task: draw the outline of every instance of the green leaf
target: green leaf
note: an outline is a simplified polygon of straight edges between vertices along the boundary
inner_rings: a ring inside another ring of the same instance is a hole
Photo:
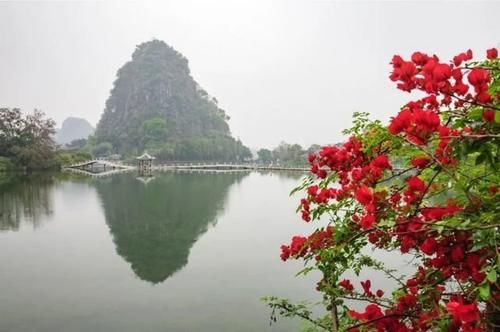
[[[496,111],[495,114],[495,123],[499,123],[500,125],[500,111]]]
[[[495,270],[491,270],[487,275],[487,280],[492,283],[495,283],[497,280],[497,274]]]
[[[474,120],[480,120],[482,117],[482,112],[483,112],[481,108],[476,108],[469,112],[469,118],[473,119]]]
[[[491,295],[490,290],[490,285],[488,282],[484,282],[486,283],[481,284],[479,288],[479,294],[481,299],[486,300],[490,299]]]
[[[306,275],[313,270],[315,269],[312,267],[307,267],[303,269],[297,273],[296,274],[295,276]]]
[[[378,226],[383,227],[387,226],[389,227],[393,227],[395,224],[395,220],[393,219],[385,219],[381,220],[378,224]]]

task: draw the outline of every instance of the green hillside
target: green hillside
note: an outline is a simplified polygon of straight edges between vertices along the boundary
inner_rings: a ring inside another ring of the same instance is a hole
[[[239,140],[235,140],[231,135],[225,111],[218,107],[216,99],[208,95],[191,76],[187,58],[159,39],[139,44],[131,57],[133,58],[119,69],[102,117],[96,129],[95,137],[97,144],[110,143],[112,152],[127,155],[137,154],[146,149],[160,159],[167,160],[235,160],[250,157],[250,152]]]

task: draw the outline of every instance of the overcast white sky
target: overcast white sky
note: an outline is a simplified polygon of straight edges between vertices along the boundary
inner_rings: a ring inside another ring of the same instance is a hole
[[[340,130],[350,126],[352,111],[368,111],[376,118],[387,120],[409,96],[395,89],[388,78],[391,58],[395,52],[408,57],[414,49],[439,54],[445,59],[470,47],[482,58],[487,47],[500,46],[500,2],[422,2],[357,2],[270,0],[230,0],[170,1],[154,2],[18,2],[0,3],[0,107],[40,108],[59,123],[68,116],[84,117],[94,125],[99,120],[118,68],[128,60],[137,44],[155,38],[163,40],[189,58],[192,77],[215,98],[231,117],[230,124],[233,134],[250,147],[273,147],[283,140],[304,145],[334,143],[341,139]]]

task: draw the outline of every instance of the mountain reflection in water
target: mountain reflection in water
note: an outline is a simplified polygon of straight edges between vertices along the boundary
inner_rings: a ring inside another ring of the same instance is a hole
[[[130,264],[134,272],[140,279],[153,283],[161,283],[187,264],[190,249],[200,235],[207,231],[208,227],[216,223],[218,214],[222,212],[229,188],[232,184],[240,181],[248,173],[236,172],[222,175],[215,173],[191,173],[177,172],[159,174],[151,181],[146,183],[130,176],[115,176],[105,180],[96,181],[95,186],[102,204],[106,220],[115,243],[117,253]]]

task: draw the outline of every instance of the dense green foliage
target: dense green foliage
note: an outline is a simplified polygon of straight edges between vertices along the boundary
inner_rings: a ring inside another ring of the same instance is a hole
[[[187,59],[181,54],[162,41],[154,40],[138,45],[130,61],[118,70],[117,77],[101,119],[98,124],[95,137],[97,144],[110,143],[96,152],[103,153],[117,153],[123,155],[136,155],[147,149],[151,153],[164,160],[203,160],[210,159],[239,160],[249,158],[252,153],[239,141],[231,137],[225,111],[218,107],[217,100],[209,95],[191,77]],[[111,146],[111,152],[104,148]]]
[[[74,151],[68,150],[62,150],[57,152],[56,157],[57,164],[62,166],[67,165],[75,164],[76,163],[81,162],[92,159],[92,155],[88,153],[78,150]]]
[[[0,157],[0,172],[4,172],[13,169],[13,165],[10,159],[6,157]]]
[[[56,166],[55,159],[55,144],[52,138],[55,132],[55,122],[50,119],[46,119],[44,114],[40,111],[36,110],[31,114],[23,115],[20,109],[0,108],[0,156],[2,159],[0,168],[20,168],[29,170],[50,168]]]
[[[261,163],[267,164],[273,161],[272,152],[272,151],[268,149],[263,148],[257,151],[258,159]]]

